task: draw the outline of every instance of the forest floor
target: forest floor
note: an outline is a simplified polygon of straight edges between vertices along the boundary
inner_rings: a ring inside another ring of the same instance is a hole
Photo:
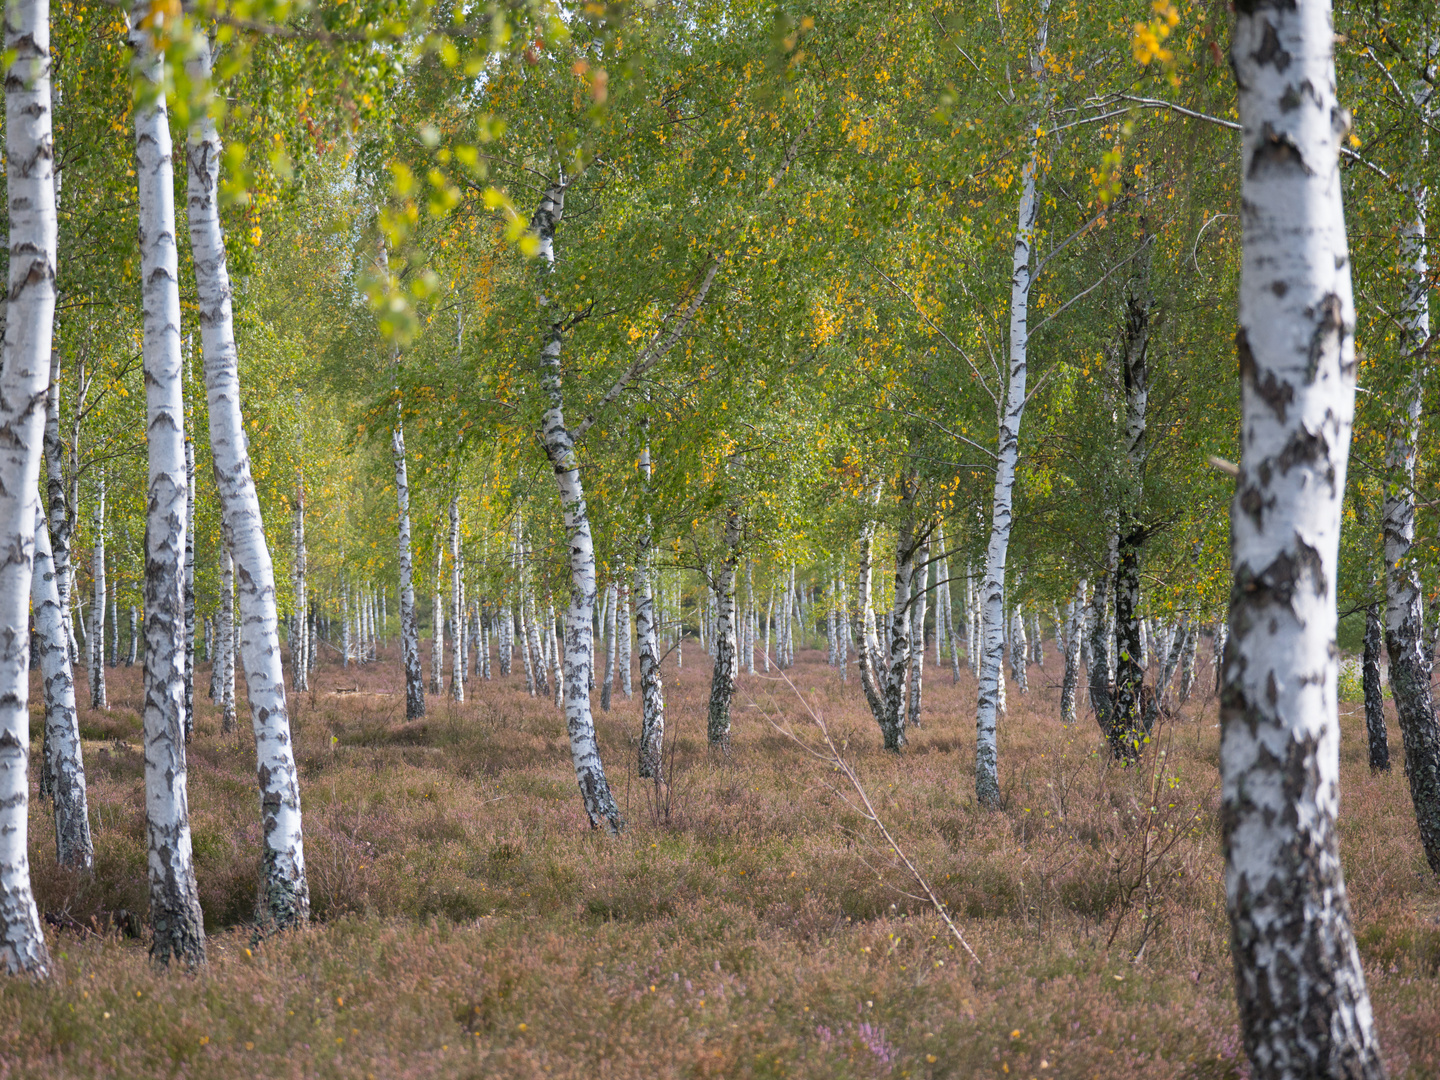
[[[526,696],[522,675],[473,684],[466,704],[431,695],[425,721],[405,723],[398,662],[320,669],[313,692],[292,698],[315,923],[306,931],[256,943],[249,928],[259,859],[253,747],[242,699],[241,734],[222,736],[201,664],[197,732],[189,753],[189,794],[210,962],[199,972],[154,970],[144,940],[86,928],[146,908],[139,668],[109,670],[110,712],[81,711],[97,866],[92,879],[56,870],[49,807],[31,793],[31,865],[56,977],[0,983],[0,1077],[738,1077],[1232,1078],[1247,1075],[1236,1026],[1217,823],[1218,713],[1208,667],[1192,700],[1161,727],[1145,764],[1129,771],[1105,764],[1093,718],[1067,729],[1058,720],[1060,662],[1052,648],[1022,697],[1012,683],[999,748],[1005,808],[986,812],[973,804],[974,681],[927,665],[923,725],[902,757],[885,755],[853,674],[845,686],[819,653],[803,653],[788,678],[741,675],[731,749],[718,755],[704,745],[709,658],[687,642],[683,672],[665,663],[670,745],[668,793],[635,778],[639,695],[597,715],[604,760],[629,825],[618,838],[589,830],[580,807],[563,720],[552,703]],[[1395,770],[1370,776],[1360,706],[1343,707],[1343,863],[1382,1044],[1393,1078],[1440,1076],[1440,887],[1424,867],[1392,720]],[[980,963],[961,951],[871,825],[849,805],[843,776],[777,732],[773,720],[814,744],[817,732],[800,698],[825,719],[893,835],[951,909]],[[39,760],[40,708],[34,706],[32,761]]]

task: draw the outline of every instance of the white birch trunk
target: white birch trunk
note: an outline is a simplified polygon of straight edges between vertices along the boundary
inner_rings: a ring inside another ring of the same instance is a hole
[[[663,749],[665,720],[663,682],[660,669],[659,634],[655,596],[657,591],[655,579],[652,522],[647,512],[642,533],[638,540],[634,578],[635,614],[640,673],[642,724],[637,773],[643,778],[653,779],[657,785],[663,783]],[[643,435],[639,462],[641,484],[648,504],[653,469],[648,438]],[[642,434],[648,431],[648,417],[641,417]]]
[[[281,654],[274,568],[265,535],[249,457],[243,417],[226,253],[218,203],[221,143],[213,121],[203,111],[190,128],[187,149],[187,210],[196,281],[212,455],[226,537],[238,575],[239,626],[232,634],[227,669],[227,714],[233,719],[233,666],[237,653],[243,668],[256,748],[257,782],[262,824],[262,865],[256,916],[263,929],[286,929],[308,922],[309,896],[304,863],[300,795],[290,727]],[[211,76],[209,44],[203,34],[196,38],[186,70],[197,85],[207,85]]]
[[[736,686],[738,670],[738,644],[735,614],[735,581],[741,538],[741,517],[734,508],[727,510],[725,530],[725,550],[715,581],[716,610],[715,655],[707,721],[707,739],[711,746],[728,745],[731,727],[731,706]]]
[[[6,75],[6,162],[9,232],[8,307],[0,372],[0,476],[0,534],[5,554],[0,563],[0,625],[6,628],[4,647],[0,649],[0,963],[8,972],[48,976],[50,960],[31,886],[28,858],[29,634],[25,632],[34,582],[37,535],[37,488],[45,429],[56,291],[57,242],[51,120],[49,7],[45,0],[14,0],[5,10],[5,48],[11,58]]]
[[[1354,315],[1338,153],[1349,122],[1336,97],[1331,9],[1327,0],[1292,5],[1238,4],[1231,49],[1242,131],[1243,247],[1237,341],[1241,387],[1241,461],[1231,513],[1232,586],[1221,712],[1222,813],[1226,893],[1242,1033],[1257,1080],[1302,1077],[1384,1077],[1363,971],[1353,938],[1338,846],[1339,749],[1336,584],[1343,495],[1355,393]]]
[[[78,655],[70,623],[71,582],[70,541],[74,523],[66,496],[63,467],[64,447],[61,441],[59,423],[59,401],[62,370],[62,353],[52,345],[50,378],[43,440],[46,476],[46,489],[49,531],[52,544],[55,579],[68,645],[72,659]]]
[[[341,651],[343,668],[348,668],[351,662],[353,649],[352,644],[350,606],[350,589],[347,583],[341,587]],[[217,642],[224,639],[217,637]]]
[[[297,693],[309,690],[309,647],[308,553],[305,530],[305,492],[303,474],[298,478],[294,507],[294,554],[293,569],[297,635],[291,643],[292,663],[292,684]]]
[[[458,495],[451,499],[449,511],[449,541],[452,560],[451,575],[452,661],[451,694],[455,702],[463,702],[465,698],[464,686],[465,680],[466,643],[463,628],[465,614],[463,609],[462,590],[461,540]]]
[[[45,707],[46,739],[55,824],[57,864],[87,872],[93,865],[93,845],[88,819],[87,794],[69,646],[56,581],[45,514],[37,502],[32,597]]]
[[[236,629],[234,613],[234,588],[233,555],[229,544],[228,531],[222,527],[222,538],[220,554],[220,575],[221,603],[219,620],[220,628],[218,658],[220,665],[219,699],[222,711],[221,722],[221,734],[234,732],[236,725],[235,686],[235,649]]]
[[[443,671],[445,658],[444,639],[445,606],[442,599],[442,585],[444,578],[444,549],[437,536],[436,541],[436,561],[432,599],[432,627],[430,693],[442,694],[445,688]]]
[[[1431,331],[1429,293],[1433,285],[1429,273],[1427,235],[1428,188],[1422,179],[1408,190],[1413,215],[1400,228],[1401,259],[1409,275],[1400,314],[1404,360],[1408,368],[1400,414],[1388,448],[1389,481],[1385,485],[1383,512],[1384,554],[1386,573],[1385,641],[1390,661],[1390,683],[1403,740],[1406,772],[1423,849],[1432,872],[1440,875],[1440,724],[1437,720],[1431,680],[1434,650],[1425,640],[1422,585],[1413,551],[1416,537],[1416,488],[1426,387],[1430,380]],[[1422,161],[1428,158],[1428,130],[1436,114],[1433,84],[1421,79],[1411,91],[1420,124]],[[1432,58],[1440,48],[1440,36],[1425,43]],[[1431,79],[1435,70],[1433,60],[1426,65]]]
[[[193,736],[194,726],[195,602],[194,579],[195,549],[194,512],[195,502],[195,468],[193,439],[188,416],[185,441],[187,486],[186,491],[186,527],[184,579],[185,660],[184,687],[184,734],[187,744]]]
[[[604,631],[605,653],[606,657],[601,696],[601,707],[603,711],[609,711],[618,657],[617,626],[618,589],[615,583],[606,586],[605,595],[605,606],[601,616],[601,620]]]
[[[96,476],[96,490],[94,498],[92,524],[94,533],[92,545],[92,596],[88,654],[91,707],[97,709],[109,709],[104,666],[106,599],[105,536],[105,515],[106,487],[104,469],[98,469]]]
[[[1013,490],[1019,451],[1019,434],[1025,404],[1028,366],[1028,304],[1032,277],[1030,264],[1038,210],[1036,183],[1040,162],[1035,131],[1044,121],[1043,109],[1030,119],[1030,154],[1023,168],[1013,254],[1009,319],[1008,381],[998,432],[991,523],[980,603],[981,634],[977,699],[976,792],[980,805],[995,808],[1000,802],[996,735],[997,713],[1001,710],[1004,619],[1003,598],[1007,557],[1012,525]],[[1031,65],[1032,74],[1043,87],[1042,55],[1047,43],[1049,0],[1042,0],[1036,46]]]
[[[1065,640],[1065,668],[1062,685],[1061,700],[1061,718],[1064,725],[1073,726],[1077,720],[1076,703],[1081,671],[1081,655],[1084,632],[1086,580],[1082,577],[1077,585],[1074,596],[1068,604]]]
[[[908,700],[908,725],[917,729],[920,725],[925,651],[924,636],[928,592],[927,583],[930,571],[928,564],[928,542],[922,542],[916,553],[920,576],[911,605],[910,620],[911,661]]]
[[[556,477],[567,536],[572,583],[571,601],[565,617],[565,708],[573,762],[583,802],[593,828],[604,822],[613,833],[624,825],[603,771],[590,706],[590,687],[594,661],[593,618],[596,584],[595,556],[591,528],[573,438],[565,423],[561,355],[563,348],[563,314],[549,310],[551,300],[543,294],[543,281],[554,268],[554,233],[563,213],[566,185],[563,179],[548,188],[530,224],[538,240],[542,279],[538,288],[542,320],[543,345],[540,358],[540,375],[548,406],[542,418],[541,439]]]
[[[617,662],[622,692],[628,700],[633,694],[632,678],[631,601],[631,587],[622,581],[619,587],[619,606],[617,614],[618,657]]]
[[[152,957],[162,965],[174,957],[190,965],[204,963],[206,943],[195,878],[189,819],[184,731],[184,597],[183,578],[188,483],[185,448],[178,268],[171,136],[166,108],[164,60],[147,28],[134,26],[130,38],[144,86],[134,108],[143,313],[143,362],[147,407],[148,476],[145,601],[145,767]],[[152,0],[145,21],[161,21],[167,8]]]

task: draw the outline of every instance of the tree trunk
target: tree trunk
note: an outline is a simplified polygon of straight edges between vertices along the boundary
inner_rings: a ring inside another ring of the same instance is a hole
[[[106,490],[104,469],[97,471],[92,523],[94,534],[92,546],[92,589],[88,657],[88,672],[92,708],[109,710],[104,665],[106,594],[105,545],[105,512]]]
[[[885,703],[883,695],[880,650],[872,608],[873,578],[873,557],[875,522],[867,517],[861,529],[857,584],[857,604],[854,616],[859,668],[862,690],[873,715],[884,734]],[[881,485],[877,484],[872,497],[872,503],[878,500]]]
[[[298,635],[291,643],[292,663],[292,685],[297,693],[309,690],[309,644],[308,555],[305,531],[305,493],[303,473],[297,479],[296,493],[294,505],[294,602]]]
[[[185,442],[187,486],[186,491],[186,524],[184,582],[185,655],[184,688],[184,734],[187,744],[193,736],[195,712],[194,708],[195,624],[196,613],[194,581],[195,551],[194,511],[195,503],[195,467],[193,433],[187,425]],[[187,413],[187,424],[192,414]]]
[[[1417,475],[1425,391],[1429,378],[1430,325],[1429,292],[1431,288],[1426,235],[1428,190],[1422,182],[1408,190],[1413,217],[1400,227],[1401,257],[1409,273],[1400,318],[1408,374],[1401,411],[1388,448],[1389,482],[1384,486],[1383,525],[1386,578],[1385,640],[1390,662],[1389,679],[1405,752],[1405,767],[1422,844],[1431,871],[1440,875],[1440,731],[1432,688],[1433,648],[1427,648],[1423,626],[1423,593],[1414,555]],[[1428,126],[1435,114],[1432,84],[1418,80],[1412,94],[1423,125]]]
[[[148,30],[138,25],[130,30],[140,75],[149,85],[140,89],[134,109],[143,310],[143,363],[147,405],[148,487],[144,612],[146,625],[144,740],[152,958],[163,965],[173,957],[191,965],[204,963],[205,937],[195,877],[188,809],[184,721],[184,559],[188,481],[185,461],[179,290],[171,136],[166,108],[164,60]],[[162,18],[159,0],[152,0],[146,20]]]
[[[518,634],[527,692],[533,698],[536,694],[536,681],[530,642],[529,629],[527,625],[527,606],[522,592],[517,601],[516,609],[519,616]]]
[[[1108,564],[1098,577],[1092,595],[1088,618],[1089,628],[1088,648],[1089,654],[1089,667],[1087,675],[1089,699],[1102,735],[1109,741],[1114,727],[1112,718],[1114,707],[1109,674],[1109,636],[1106,615],[1110,582],[1113,578],[1116,553],[1115,539],[1112,533]]]
[[[32,578],[32,596],[45,707],[46,742],[56,831],[56,853],[58,865],[89,871],[93,865],[93,845],[88,818],[87,795],[68,639],[60,604],[45,514],[36,504],[34,572]]]
[[[221,596],[219,645],[220,681],[219,685],[222,713],[220,730],[222,734],[232,733],[236,726],[235,685],[235,658],[236,632],[234,605],[234,563],[227,529],[222,527],[222,541],[220,547],[220,584]]]
[[[920,728],[920,720],[925,649],[925,626],[928,592],[927,583],[930,572],[928,561],[928,541],[923,539],[915,553],[920,577],[911,605],[910,620],[911,655],[907,721],[909,727]]]
[[[1016,683],[1017,691],[1022,695],[1028,694],[1028,673],[1029,647],[1024,624],[1023,605],[1017,603],[1013,609],[1010,624],[1010,635],[1009,648],[1011,671]]]
[[[1180,659],[1180,675],[1179,700],[1181,704],[1188,701],[1193,689],[1195,678],[1195,666],[1198,649],[1199,625],[1192,620],[1189,624],[1182,653]]]
[[[665,716],[662,678],[660,669],[659,636],[656,615],[652,521],[647,511],[636,549],[636,567],[634,575],[635,615],[639,654],[642,724],[638,761],[638,775],[663,784],[663,751]],[[649,502],[652,465],[648,437],[648,417],[641,416],[642,441],[639,465],[643,496]]]
[[[1082,577],[1077,585],[1075,595],[1068,604],[1065,640],[1065,665],[1061,696],[1061,717],[1063,725],[1070,726],[1075,724],[1077,719],[1076,704],[1080,672],[1081,648],[1084,629],[1084,615],[1087,581]]]
[[[129,608],[129,630],[127,652],[125,662],[126,668],[133,667],[137,659],[138,635],[138,608],[132,604]],[[193,657],[193,641],[190,650]]]
[[[1338,847],[1339,731],[1337,706],[1336,589],[1339,539],[1355,387],[1354,318],[1338,152],[1348,118],[1336,99],[1331,5],[1324,0],[1292,5],[1237,4],[1231,52],[1242,132],[1243,241],[1237,343],[1241,384],[1241,461],[1231,513],[1232,586],[1221,712],[1222,825],[1237,997],[1245,1046],[1257,1080],[1303,1077],[1384,1077],[1363,971],[1353,938]]]
[[[902,483],[902,500],[907,508],[907,514],[899,529],[896,544],[893,604],[889,622],[888,645],[888,662],[882,672],[881,696],[884,708],[883,716],[879,718],[885,750],[900,752],[906,740],[905,731],[907,716],[906,674],[909,668],[912,648],[910,619],[912,587],[917,558],[924,541],[918,535],[912,509],[917,487],[913,478],[907,477]]]
[[[462,600],[462,575],[460,521],[458,496],[453,496],[449,510],[449,539],[452,562],[451,573],[452,662],[451,693],[454,701],[464,702],[465,664],[467,651],[463,629],[465,615]]]
[[[618,587],[612,583],[606,586],[604,609],[601,614],[601,620],[604,631],[605,665],[602,688],[601,701],[602,710],[608,712],[612,694],[618,656],[617,625]]]
[[[628,700],[633,694],[631,664],[632,651],[630,602],[631,596],[630,586],[622,581],[619,586],[619,606],[617,612],[618,667],[622,691]]]
[[[442,694],[445,688],[443,671],[445,658],[444,641],[445,606],[442,599],[442,591],[444,576],[444,547],[436,537],[436,562],[432,600],[432,627],[430,693]]]
[[[5,11],[5,48],[11,58],[6,75],[6,121],[5,152],[9,213],[8,311],[4,330],[4,362],[0,366],[0,497],[0,530],[6,555],[0,567],[0,623],[9,639],[0,656],[0,963],[10,972],[49,975],[49,956],[31,886],[28,858],[29,653],[27,627],[32,593],[36,539],[37,489],[44,434],[56,294],[57,231],[54,193],[50,66],[49,8],[45,0],[14,0]]]
[[[1382,622],[1379,604],[1369,604],[1366,609],[1366,620],[1363,647],[1362,680],[1370,768],[1372,772],[1389,771],[1390,764],[1380,663],[1383,638]]]
[[[1032,277],[1030,264],[1038,211],[1036,183],[1040,162],[1034,131],[1045,121],[1042,107],[1030,121],[1030,153],[1021,173],[1021,189],[1013,251],[1010,306],[1008,383],[997,435],[996,472],[992,504],[992,520],[980,601],[982,637],[977,699],[976,792],[980,805],[997,808],[1000,801],[996,736],[997,716],[1000,706],[1003,655],[1005,571],[1012,524],[1013,490],[1018,459],[1020,427],[1025,404],[1028,363],[1028,303]],[[1048,0],[1041,0],[1041,14],[1030,72],[1043,89],[1043,56],[1048,35]]]
[[[506,676],[510,675],[512,670],[512,652],[515,636],[514,617],[512,608],[507,604],[500,609],[498,633],[498,659],[500,674]]]
[[[603,771],[590,706],[590,682],[593,672],[594,648],[592,627],[596,584],[596,572],[593,539],[573,437],[565,424],[561,359],[564,339],[563,316],[548,310],[549,298],[543,295],[543,283],[554,267],[554,231],[562,216],[566,186],[564,179],[549,186],[530,224],[538,240],[542,279],[540,290],[543,344],[540,360],[540,376],[549,405],[542,418],[541,439],[557,480],[566,531],[572,582],[571,602],[566,614],[565,655],[565,708],[574,766],[584,805],[593,828],[604,822],[613,833],[624,825]]]
[[[731,727],[731,705],[737,682],[738,666],[738,645],[735,615],[735,582],[741,537],[741,520],[738,511],[732,508],[727,511],[725,530],[725,552],[715,579],[715,592],[717,603],[714,663],[707,724],[707,738],[710,746],[728,745]]]
[[[190,128],[187,149],[187,208],[196,280],[212,455],[227,543],[238,575],[239,619],[227,665],[227,713],[233,721],[233,665],[237,653],[243,668],[256,748],[257,783],[261,815],[262,857],[257,921],[265,929],[285,929],[308,922],[309,896],[304,863],[300,795],[290,727],[281,654],[274,568],[265,535],[249,457],[243,417],[232,311],[232,297],[218,203],[221,144],[213,120],[202,111]],[[211,76],[209,43],[202,33],[194,43],[187,70],[195,85],[208,85]]]

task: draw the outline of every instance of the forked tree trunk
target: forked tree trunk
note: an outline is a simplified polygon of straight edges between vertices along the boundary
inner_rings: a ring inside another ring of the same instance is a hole
[[[226,713],[233,720],[233,669],[236,656],[243,667],[255,743],[262,844],[257,921],[263,929],[287,929],[308,922],[309,896],[304,860],[300,797],[282,665],[274,569],[263,527],[244,425],[225,243],[219,212],[220,140],[212,119],[203,111],[191,126],[187,146],[187,210],[196,281],[211,448],[227,543],[238,575],[239,621],[231,637]],[[194,42],[187,70],[195,85],[206,86],[211,77],[209,42],[202,33]]]
[[[51,368],[57,250],[50,87],[49,8],[45,0],[16,0],[6,6],[4,35],[7,54],[5,155],[9,206],[8,309],[4,332],[4,361],[0,368],[0,540],[6,554],[0,565],[0,622],[9,640],[0,655],[0,965],[10,972],[48,976],[50,960],[31,886],[27,847],[30,739],[28,623],[36,542],[37,492],[46,417],[46,394]]]
[[[1243,239],[1237,342],[1241,388],[1241,461],[1231,513],[1232,589],[1221,710],[1222,813],[1227,907],[1242,1033],[1257,1080],[1303,1077],[1384,1077],[1364,976],[1353,937],[1338,847],[1339,746],[1336,587],[1342,503],[1355,394],[1354,316],[1338,154],[1348,117],[1336,98],[1331,4],[1326,0],[1295,4],[1237,3],[1231,51],[1241,124]]]
[[[195,875],[188,810],[184,722],[184,603],[183,570],[188,482],[185,455],[179,291],[171,136],[166,108],[164,60],[147,28],[135,26],[130,40],[138,55],[138,73],[146,83],[134,108],[143,313],[143,362],[147,407],[148,476],[145,603],[146,627],[144,737],[152,957],[163,965],[173,957],[191,965],[204,963],[205,937]],[[152,0],[146,20],[163,18],[160,0]]]

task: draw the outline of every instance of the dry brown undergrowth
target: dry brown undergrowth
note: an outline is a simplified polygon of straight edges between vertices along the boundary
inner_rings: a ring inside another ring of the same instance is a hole
[[[902,758],[884,756],[854,679],[845,687],[813,652],[789,674],[826,722],[885,822],[957,920],[984,965],[970,966],[869,823],[837,797],[832,777],[761,718],[809,722],[779,681],[743,675],[732,749],[721,758],[704,747],[707,658],[688,646],[684,671],[665,665],[673,751],[667,792],[633,778],[638,702],[622,698],[599,723],[606,764],[631,824],[613,841],[584,827],[562,721],[552,706],[524,695],[523,676],[477,685],[463,707],[432,696],[426,721],[404,724],[397,663],[320,671],[317,691],[294,700],[315,927],[252,949],[248,928],[259,841],[249,737],[220,738],[216,710],[203,699],[189,766],[196,855],[212,960],[199,975],[153,972],[143,943],[120,933],[145,906],[137,669],[110,672],[111,713],[83,712],[98,873],[87,882],[56,871],[48,807],[32,799],[31,862],[58,974],[46,985],[10,980],[0,990],[0,1076],[611,1077],[769,1076],[1226,1077],[1243,1075],[1233,1010],[1216,825],[1217,728],[1214,696],[1201,693],[1165,726],[1140,770],[1107,768],[1093,720],[1067,731],[1057,722],[1059,661],[1052,650],[999,730],[1005,810],[987,814],[973,807],[973,681],[927,667],[925,721]],[[1351,901],[1392,1076],[1440,1076],[1440,890],[1424,869],[1402,774],[1368,775],[1361,718],[1352,706],[1344,719],[1342,840]]]

